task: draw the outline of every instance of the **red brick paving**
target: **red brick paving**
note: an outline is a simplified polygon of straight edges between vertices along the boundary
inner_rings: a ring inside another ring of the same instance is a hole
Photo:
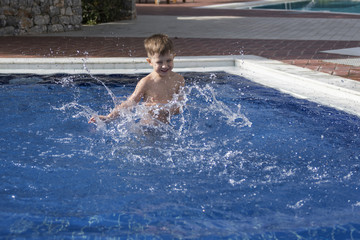
[[[351,67],[347,76],[348,78],[353,79],[359,81],[360,81],[360,68],[358,67],[352,67],[352,69]]]
[[[177,55],[182,56],[225,55],[255,55],[282,61],[286,63],[356,80],[360,80],[360,67],[356,67],[338,64],[324,62],[323,60],[339,58],[351,58],[351,56],[329,54],[320,52],[326,50],[356,47],[360,47],[360,41],[328,41],[272,40],[244,39],[210,39],[198,38],[194,39],[186,38],[176,38],[174,41],[177,51]],[[35,57],[82,57],[86,56],[91,57],[145,57],[146,55],[143,46],[143,38],[91,37],[51,37],[18,36],[14,37],[0,37],[0,57],[4,58]],[[210,3],[215,4],[223,2],[231,2],[231,0],[198,0],[194,3],[190,2],[184,4],[180,3],[174,4],[163,4],[156,6],[153,4],[137,4],[137,8],[138,14],[179,15],[224,15],[254,17],[258,16],[265,17],[296,17],[329,18],[352,18],[359,19],[360,15],[351,15],[323,13],[305,13],[270,11],[240,10],[229,10],[195,9],[190,7],[205,5]]]

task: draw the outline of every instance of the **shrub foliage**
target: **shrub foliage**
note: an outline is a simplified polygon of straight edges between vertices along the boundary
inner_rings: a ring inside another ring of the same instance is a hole
[[[83,18],[83,24],[95,24],[114,21],[119,20],[126,18],[124,15],[124,1],[120,0],[82,0]]]

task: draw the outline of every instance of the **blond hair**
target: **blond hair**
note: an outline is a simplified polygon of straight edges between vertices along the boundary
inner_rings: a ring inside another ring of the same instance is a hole
[[[144,42],[145,49],[149,58],[157,54],[162,55],[174,53],[174,48],[173,43],[171,40],[167,35],[163,34],[155,34],[145,39]]]

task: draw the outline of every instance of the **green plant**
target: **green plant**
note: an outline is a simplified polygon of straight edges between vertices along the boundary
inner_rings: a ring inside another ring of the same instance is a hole
[[[97,9],[96,4],[91,3],[96,1],[88,0],[83,0],[82,3],[82,11],[83,11],[82,15],[83,19],[83,23],[86,24],[94,25],[98,23],[100,18],[100,15],[98,10]]]
[[[109,22],[123,19],[127,18],[124,15],[124,5],[126,0],[82,0],[83,16],[83,23],[88,24],[92,24],[92,25],[100,23]]]

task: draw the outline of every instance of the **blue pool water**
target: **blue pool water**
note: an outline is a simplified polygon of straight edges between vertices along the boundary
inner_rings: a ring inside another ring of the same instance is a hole
[[[88,124],[87,120],[93,113],[105,114],[114,106],[109,90],[121,101],[132,92],[140,75],[97,76],[98,80],[104,81],[109,89],[88,76],[1,76],[0,95],[0,107],[2,115],[0,119],[0,239],[114,239],[118,238],[157,239],[216,239],[220,238],[251,239],[360,239],[360,118],[286,95],[236,76],[221,72],[200,74],[186,73],[187,95],[184,113],[173,118],[171,124],[154,128],[145,128],[138,123],[141,112],[141,106],[109,125]]]
[[[287,10],[291,10],[314,11],[328,12],[349,13],[355,13],[360,14],[360,1],[354,0],[305,0],[307,1],[287,2],[279,4],[273,4],[256,7],[253,7],[253,9],[266,9]]]

